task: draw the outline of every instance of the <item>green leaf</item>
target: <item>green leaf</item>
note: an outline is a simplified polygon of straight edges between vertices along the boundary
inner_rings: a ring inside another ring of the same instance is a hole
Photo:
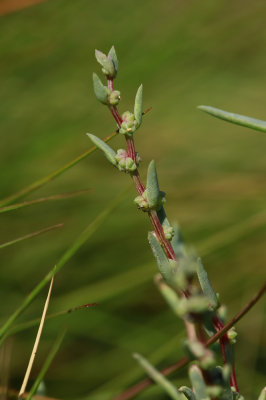
[[[169,286],[163,280],[162,278],[159,274],[155,276],[155,283],[157,286],[161,294],[171,309],[175,314],[175,315],[179,316],[179,305],[180,301],[178,296],[176,292]]]
[[[172,278],[172,268],[163,250],[154,233],[149,231],[148,236],[148,240],[157,263],[159,271],[165,280],[167,282],[171,282]]]
[[[115,156],[116,156],[116,152],[108,145],[106,143],[96,136],[88,133],[87,135],[91,140],[99,149],[103,151],[107,159],[115,166],[117,165],[117,162]]]
[[[108,91],[107,87],[105,87],[96,73],[93,73],[93,86],[96,98],[102,103],[106,105],[107,103],[108,105]]]
[[[111,59],[114,65],[115,71],[117,75],[118,69],[118,60],[114,46],[112,46],[108,54],[108,58]]]
[[[209,396],[208,398],[206,387],[202,373],[199,367],[195,365],[192,365],[189,370],[189,376],[192,383],[193,389],[197,400],[210,400]]]
[[[211,115],[226,121],[262,132],[266,132],[266,121],[261,120],[229,112],[216,108],[209,106],[202,105],[197,108]]]
[[[142,119],[142,115],[143,109],[142,105],[143,91],[143,85],[141,84],[137,91],[135,99],[134,110],[134,115],[137,123],[137,127],[139,127],[141,125]]]
[[[159,210],[161,207],[161,200],[162,196],[159,187],[156,169],[154,160],[152,160],[148,166],[147,177],[146,194],[148,202],[150,208],[153,209]]]
[[[164,377],[161,373],[148,362],[149,361],[139,354],[135,353],[133,356],[147,373],[150,377],[153,380],[168,394],[171,399],[178,400],[182,400],[185,398],[184,397],[171,382]]]
[[[108,58],[104,53],[98,50],[95,50],[95,55],[96,59],[101,66],[103,67],[102,70],[104,74],[108,77],[112,78],[115,77],[116,73],[114,64],[112,60],[113,59]]]
[[[180,391],[185,395],[188,400],[196,400],[196,399],[195,395],[191,389],[185,386],[183,386],[179,388],[179,392]]]
[[[200,285],[205,296],[207,297],[212,308],[215,310],[220,307],[219,301],[215,292],[209,280],[208,275],[202,263],[200,258],[198,259],[197,268],[197,273],[200,284]]]

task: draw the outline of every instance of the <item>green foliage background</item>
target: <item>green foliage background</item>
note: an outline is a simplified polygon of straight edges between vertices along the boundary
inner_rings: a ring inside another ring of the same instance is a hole
[[[189,1],[179,0],[121,1],[49,0],[32,7],[0,17],[0,62],[1,197],[7,196],[52,171],[86,150],[91,146],[85,132],[91,132],[102,138],[114,130],[115,125],[107,109],[96,101],[92,90],[91,77],[93,71],[100,72],[93,55],[95,47],[107,52],[114,43],[120,62],[120,71],[115,85],[122,93],[121,111],[132,109],[136,90],[141,82],[144,86],[144,108],[153,107],[144,119],[142,127],[136,134],[136,145],[143,159],[141,171],[144,178],[148,161],[155,157],[162,189],[167,193],[167,210],[169,218],[180,223],[186,241],[199,250],[215,288],[228,306],[230,317],[239,310],[252,296],[263,280],[266,259],[265,160],[266,135],[221,122],[196,110],[197,105],[206,104],[265,120],[266,57],[265,52],[266,28],[266,5],[264,1],[222,0]],[[48,395],[60,398],[105,400],[144,376],[130,354],[135,351],[142,353],[157,366],[164,367],[182,356],[183,325],[170,312],[153,285],[152,278],[157,269],[147,242],[148,221],[133,205],[134,190],[132,186],[120,205],[93,237],[56,277],[49,312],[97,301],[99,306],[46,322],[33,376],[37,373],[61,326],[66,325],[68,329],[66,338],[46,377]],[[119,193],[130,185],[129,178],[113,169],[98,151],[62,176],[29,197],[36,198],[45,195],[87,188],[93,189],[89,195],[30,207],[1,215],[0,241],[3,242],[55,223],[64,222],[65,227],[1,251],[1,318],[3,322],[34,286],[54,264],[85,226]],[[240,388],[247,399],[256,397],[263,384],[265,357],[263,342],[263,301],[238,325],[239,339],[235,349]],[[36,332],[31,329],[9,340],[11,386],[19,388]],[[25,321],[39,316],[46,295],[45,290],[19,321]],[[165,399],[160,390],[153,388],[141,394],[140,399]],[[184,383],[185,370],[172,377],[179,384]],[[111,142],[114,147],[124,147],[123,138],[119,137]]]

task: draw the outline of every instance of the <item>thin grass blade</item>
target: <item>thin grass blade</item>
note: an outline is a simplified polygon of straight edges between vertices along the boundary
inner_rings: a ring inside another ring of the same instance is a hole
[[[7,331],[13,323],[31,303],[40,292],[44,286],[48,283],[55,274],[59,272],[66,263],[78,250],[95,232],[101,225],[111,213],[117,205],[121,202],[124,197],[126,192],[124,191],[101,213],[95,218],[93,222],[88,225],[87,227],[74,242],[66,251],[59,260],[55,267],[51,270],[48,273],[35,287],[30,294],[26,297],[22,303],[13,314],[11,314],[5,324],[1,327],[0,332],[0,338],[5,335]]]
[[[0,244],[0,249],[2,249],[4,248],[12,245],[39,235],[47,232],[53,230],[57,229],[62,227],[63,225],[64,224],[60,223],[40,230],[26,235],[15,239],[4,243]]]
[[[44,323],[48,308],[51,294],[54,280],[54,277],[52,277],[48,293],[44,307],[39,327],[36,337],[32,352],[30,358],[26,372],[18,397],[19,400],[22,399],[23,395],[24,395],[29,378],[35,358],[38,348],[40,340],[44,325]]]
[[[13,203],[21,198],[38,189],[56,178],[77,164],[95,151],[97,148],[95,145],[88,150],[69,162],[41,179],[36,181],[14,194],[9,196],[1,201],[0,202],[0,207],[3,207]],[[117,132],[113,132],[103,140],[107,142],[117,135]]]
[[[66,331],[64,329],[58,336],[46,359],[33,385],[30,390],[28,395],[25,400],[31,400],[38,388],[45,375],[53,360],[61,345],[64,338],[65,334]]]
[[[233,113],[209,106],[202,105],[197,108],[213,116],[226,121],[262,132],[266,132],[266,121],[261,120],[253,118],[238,114]]]
[[[92,190],[90,189],[83,189],[85,190],[81,190],[70,192],[53,195],[43,197],[19,203],[13,204],[12,205],[0,208],[0,213],[8,212],[11,211],[26,207],[32,205],[39,204],[44,202],[62,200],[60,199],[65,199],[76,196],[88,193]]]

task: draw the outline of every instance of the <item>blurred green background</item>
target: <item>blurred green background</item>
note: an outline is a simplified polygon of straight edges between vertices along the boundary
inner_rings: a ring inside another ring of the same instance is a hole
[[[234,126],[205,115],[195,108],[200,104],[207,104],[265,120],[266,71],[266,1],[222,0],[168,0],[124,1],[48,0],[41,3],[0,17],[0,102],[1,161],[0,176],[2,198],[41,178],[88,149],[90,144],[85,132],[91,132],[103,138],[116,129],[109,112],[94,97],[91,81],[92,72],[101,72],[94,58],[94,48],[107,52],[114,43],[118,54],[120,71],[114,86],[122,92],[121,111],[132,110],[136,90],[141,82],[144,86],[144,108],[152,107],[152,111],[145,116],[142,127],[136,134],[136,146],[143,160],[140,170],[143,178],[150,158],[156,159],[161,187],[167,194],[166,209],[170,220],[179,222],[186,241],[194,246],[202,256],[214,286],[227,306],[229,318],[252,297],[264,279],[266,255],[266,223],[265,202],[266,138],[265,134]],[[156,266],[147,242],[148,219],[137,210],[132,201],[136,194],[132,185],[125,198],[96,233],[56,277],[49,313],[87,303],[98,302],[98,306],[46,322],[32,377],[36,376],[50,348],[62,326],[67,326],[67,334],[62,346],[46,376],[47,395],[64,399],[82,399],[105,400],[142,378],[144,374],[130,355],[139,351],[158,367],[165,367],[183,356],[182,339],[185,335],[183,325],[168,309],[153,284]],[[46,195],[90,188],[91,192],[82,196],[33,206],[1,215],[0,243],[62,221],[64,228],[1,250],[1,322],[5,321],[39,280],[51,269],[61,255],[77,236],[117,195],[130,186],[130,179],[111,167],[98,151],[53,182],[27,197],[31,199]],[[265,372],[265,344],[263,340],[263,300],[238,325],[239,339],[236,346],[236,364],[241,392],[247,399],[256,398],[264,382]],[[10,387],[19,389],[36,333],[34,327],[9,339],[6,348],[12,357],[9,367]],[[19,322],[40,316],[46,294],[44,289]],[[154,387],[140,394],[139,399],[167,399],[160,389]],[[186,370],[173,375],[172,379],[179,385],[186,383]],[[111,142],[115,148],[124,147],[123,138],[117,137]]]

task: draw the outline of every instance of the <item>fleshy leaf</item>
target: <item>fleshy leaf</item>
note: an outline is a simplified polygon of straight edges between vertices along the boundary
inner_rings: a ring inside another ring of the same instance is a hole
[[[107,159],[115,166],[117,165],[117,162],[115,158],[116,157],[116,153],[112,148],[99,138],[96,136],[88,133],[87,135],[91,140],[99,149],[103,151]]]
[[[197,108],[213,116],[226,121],[262,132],[266,132],[266,121],[261,120],[253,118],[238,114],[233,113],[209,106],[202,105]]]
[[[134,109],[134,113],[138,128],[141,124],[142,120],[142,112],[143,108],[142,105],[143,89],[143,85],[141,84],[137,91],[135,99]]]
[[[188,400],[196,400],[196,399],[195,395],[191,389],[185,386],[183,386],[179,388],[179,391],[183,393]]]
[[[200,284],[200,285],[205,296],[207,297],[212,308],[215,310],[220,306],[217,296],[209,280],[208,275],[202,263],[200,258],[198,259],[197,268],[197,273]]]
[[[108,77],[112,78],[115,77],[116,73],[115,68],[113,61],[102,52],[98,50],[95,50],[95,55],[96,59],[101,66],[103,67],[102,70],[104,74]]]
[[[198,400],[210,400],[210,399],[207,394],[206,386],[201,372],[198,366],[194,365],[192,365],[189,370],[189,376],[192,383],[194,392],[195,392],[196,398]]]
[[[149,208],[158,210],[161,208],[161,204],[162,196],[159,187],[156,169],[154,160],[152,160],[149,165],[148,167],[147,176],[147,184],[146,189],[147,199],[149,204]]]
[[[117,75],[118,69],[118,60],[114,46],[112,46],[108,54],[108,58],[111,59],[114,65],[115,71]]]
[[[183,400],[185,399],[182,393],[180,393],[172,383],[167,379],[155,368],[149,363],[149,361],[139,354],[135,353],[133,356],[147,373],[151,379],[155,381],[157,384],[161,386],[164,391],[168,394],[171,399],[176,400]]]
[[[155,278],[155,283],[157,286],[161,294],[162,295],[169,306],[176,315],[179,316],[179,303],[180,301],[176,292],[169,286],[163,281],[163,280],[159,273]]]
[[[102,103],[104,104],[108,104],[108,91],[107,87],[105,87],[96,73],[93,73],[93,86],[96,98]]]
[[[167,282],[171,282],[172,278],[172,268],[163,250],[154,233],[149,231],[148,236],[148,240],[157,263],[159,271],[165,280]]]

